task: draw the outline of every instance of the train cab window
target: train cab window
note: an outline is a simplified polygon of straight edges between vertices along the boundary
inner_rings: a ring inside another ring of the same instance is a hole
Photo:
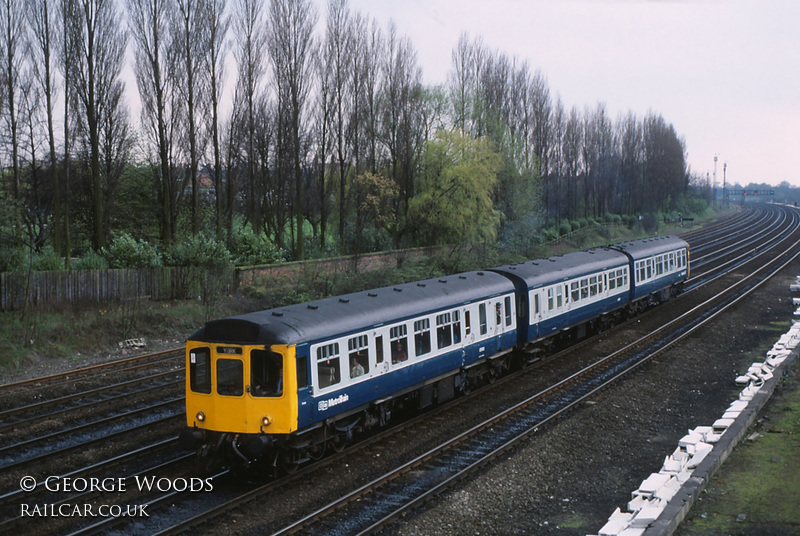
[[[480,335],[486,335],[488,330],[487,325],[487,318],[486,303],[479,304],[479,323]],[[539,303],[538,298],[538,294],[535,296],[536,310],[537,314],[539,309],[538,306]]]
[[[407,329],[406,325],[401,325],[390,328],[390,348],[392,364],[395,364],[407,361],[408,357],[408,344]]]
[[[190,351],[190,359],[189,369],[190,387],[193,392],[211,394],[211,361],[209,348],[195,348]]]
[[[216,362],[217,393],[226,396],[241,396],[243,393],[243,362],[238,359],[218,358]]]
[[[317,355],[317,376],[320,389],[327,388],[340,382],[341,378],[339,347],[339,343],[333,343],[324,346],[318,347],[316,351]]]
[[[283,362],[282,355],[272,352],[264,350],[252,350],[250,358],[251,369],[250,390],[252,396],[259,397],[280,397],[283,393]]]
[[[353,379],[366,374],[369,372],[369,364],[368,339],[367,335],[361,335],[356,337],[349,339],[348,343],[350,374],[350,378]]]
[[[505,297],[505,322],[506,326],[510,326],[512,322],[512,316],[511,297]]]
[[[415,352],[416,356],[421,356],[431,352],[431,344],[430,321],[429,319],[423,319],[414,322],[415,344]]]

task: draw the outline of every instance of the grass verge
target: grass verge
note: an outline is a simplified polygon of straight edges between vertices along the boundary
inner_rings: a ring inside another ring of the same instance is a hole
[[[682,536],[737,535],[783,535],[800,534],[800,483],[796,469],[800,464],[800,364],[797,359],[788,371],[784,374],[763,415],[713,478],[676,533]]]

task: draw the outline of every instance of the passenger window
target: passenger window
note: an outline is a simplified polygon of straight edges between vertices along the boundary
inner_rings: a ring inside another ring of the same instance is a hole
[[[563,305],[563,297],[561,285],[556,288],[556,307],[560,309]],[[507,309],[508,307],[508,302],[506,305]],[[511,322],[507,322],[508,325]],[[506,299],[509,300],[509,298]]]
[[[251,367],[250,391],[253,396],[260,397],[278,397],[282,395],[283,381],[283,361],[281,355],[270,351],[262,350],[252,350],[250,359]]]
[[[465,334],[470,336],[471,332],[471,318],[470,311],[465,311]]]
[[[336,384],[341,380],[340,368],[339,347],[339,343],[334,343],[323,346],[317,348],[317,374],[320,390]]]
[[[392,364],[394,364],[406,361],[408,358],[408,346],[407,329],[406,325],[402,325],[391,328],[390,333],[390,343]]]
[[[190,351],[190,363],[189,367],[190,387],[193,392],[211,394],[211,369],[210,365],[211,361],[209,348],[196,348]]]
[[[216,364],[217,386],[218,394],[226,396],[241,396],[243,393],[243,361],[236,359],[218,358]]]
[[[349,358],[350,374],[350,378],[353,379],[363,375],[369,372],[368,341],[367,335],[360,335],[360,336],[349,339],[348,344]]]
[[[458,344],[461,340],[461,332],[460,311],[457,310],[452,312],[453,318],[452,330],[453,334],[453,340],[454,344]]]
[[[577,281],[573,281],[570,285],[571,293],[571,299],[574,303],[575,302],[579,301],[580,297],[579,288],[579,284]]]
[[[587,299],[589,295],[589,283],[588,279],[582,279],[580,282],[580,289],[581,299]]]
[[[554,308],[554,295],[553,290],[554,289],[551,288],[547,289],[547,297],[548,311],[552,311]],[[498,317],[498,319],[498,325],[500,322]],[[499,308],[499,303],[498,306]]]
[[[437,330],[437,347],[441,349],[451,345],[452,341],[451,313],[445,313],[443,314],[437,315],[436,320]]]
[[[480,334],[484,336],[487,332],[487,318],[486,303],[479,304],[479,316]],[[538,294],[535,298],[536,308],[537,314],[539,309],[538,304]]]
[[[512,315],[511,298],[506,296],[505,301],[505,314],[506,312],[505,320],[506,326],[510,326],[512,321]]]
[[[414,322],[415,342],[415,351],[417,357],[428,353],[431,351],[431,344],[430,323],[429,319],[423,319]]]
[[[499,301],[497,304],[496,302],[496,324],[494,325],[498,326],[502,325],[502,305]]]
[[[383,336],[375,336],[376,350],[376,363],[380,364],[384,362],[383,343]]]

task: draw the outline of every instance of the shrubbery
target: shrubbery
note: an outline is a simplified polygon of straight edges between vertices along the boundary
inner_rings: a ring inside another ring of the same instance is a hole
[[[209,268],[219,268],[226,267],[232,264],[231,254],[221,241],[202,235],[197,235],[178,242],[165,252],[163,261],[166,266],[177,266],[186,267],[193,266]]]
[[[126,233],[116,238],[107,248],[102,248],[100,253],[106,260],[110,268],[143,268],[163,266],[161,255],[156,247],[144,240],[139,240]]]
[[[251,266],[255,265],[276,263],[285,260],[284,253],[271,241],[265,235],[255,233],[251,226],[242,219],[238,219],[234,224],[233,235],[231,238],[231,254],[234,264],[238,266]]]

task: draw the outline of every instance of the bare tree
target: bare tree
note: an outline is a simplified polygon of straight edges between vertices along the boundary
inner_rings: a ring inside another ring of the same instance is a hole
[[[117,93],[119,89],[118,78],[122,67],[127,41],[127,35],[120,23],[115,0],[78,0],[77,25],[72,29],[76,32],[77,54],[75,65],[75,89],[80,107],[80,116],[84,122],[84,130],[89,151],[91,201],[92,239],[94,248],[100,249],[106,244],[107,233],[105,208],[112,192],[103,181],[109,177],[104,177],[100,162],[101,150],[102,124],[107,117],[114,115],[120,105]]]
[[[62,201],[62,186],[58,178],[55,137],[54,131],[53,102],[56,94],[53,67],[54,46],[52,42],[53,31],[55,26],[55,13],[49,0],[27,0],[27,7],[26,11],[31,31],[31,37],[34,45],[32,49],[35,59],[32,63],[44,97],[47,127],[47,137],[49,148],[49,179],[53,197],[54,219],[55,228],[54,239],[54,250],[60,254],[64,255],[64,220],[65,206]]]
[[[246,165],[247,193],[247,217],[255,230],[260,233],[264,224],[259,192],[262,185],[257,184],[256,165],[256,109],[259,96],[261,80],[265,69],[263,54],[265,39],[262,16],[262,3],[256,0],[238,0],[234,21],[236,44],[235,54],[238,66],[237,96],[242,99],[244,119],[246,128],[246,140],[245,147],[247,152]]]
[[[75,77],[73,73],[77,59],[77,35],[73,27],[78,22],[77,9],[77,0],[60,0],[58,8],[58,16],[57,21],[60,38],[58,42],[58,64],[64,80],[64,146],[63,177],[61,181],[63,188],[65,209],[63,213],[64,254],[66,266],[69,269],[71,254],[71,216],[70,212],[71,172],[72,163],[71,158],[71,129],[70,129],[73,104],[75,97]]]
[[[199,229],[198,221],[199,189],[197,180],[199,156],[198,140],[200,124],[199,117],[205,94],[200,75],[200,63],[196,58],[201,58],[203,45],[201,0],[177,0],[176,25],[174,33],[179,43],[178,47],[179,63],[182,67],[181,71],[180,82],[176,85],[181,94],[186,115],[187,132],[189,147],[189,165],[187,173],[191,182],[192,194],[190,209],[191,225],[191,234],[196,234]]]
[[[203,14],[201,18],[205,23],[203,34],[205,38],[205,44],[202,48],[206,65],[205,69],[209,83],[209,96],[211,112],[211,134],[213,149],[213,175],[215,191],[216,234],[219,239],[222,235],[222,222],[225,221],[228,237],[232,233],[232,207],[225,207],[222,184],[222,164],[221,160],[219,104],[224,72],[224,59],[227,49],[227,35],[230,23],[230,18],[225,12],[226,3],[222,0],[204,0],[201,7]]]
[[[288,129],[286,133],[290,149],[288,154],[293,168],[295,194],[294,207],[296,231],[295,253],[297,259],[303,259],[305,255],[304,234],[303,183],[301,152],[301,138],[305,123],[305,103],[312,82],[313,32],[318,16],[310,0],[272,0],[270,6],[270,19],[269,48],[279,105],[285,111]]]
[[[0,79],[4,87],[2,104],[5,109],[3,114],[8,130],[10,148],[11,172],[11,193],[15,204],[13,217],[14,225],[13,233],[15,245],[21,245],[22,236],[21,219],[22,187],[21,182],[19,157],[20,135],[18,122],[20,81],[21,71],[26,43],[26,37],[24,21],[24,11],[20,0],[0,0],[0,51],[2,58],[0,65]]]
[[[155,148],[154,181],[158,192],[161,238],[167,246],[173,241],[176,230],[178,209],[183,195],[183,188],[175,175],[174,164],[176,116],[180,113],[176,101],[176,55],[170,35],[169,27],[176,5],[169,0],[127,0],[128,22],[135,46],[135,71],[138,88],[142,103],[142,122],[146,127],[151,146]]]
[[[451,53],[451,69],[448,75],[449,97],[452,108],[453,126],[464,134],[467,130],[467,119],[469,112],[469,104],[475,89],[470,85],[474,78],[471,76],[472,54],[468,33],[464,32],[459,36],[458,43]]]
[[[351,101],[349,97],[353,87],[353,65],[350,60],[354,53],[354,42],[350,12],[346,0],[330,0],[328,7],[328,15],[324,46],[326,50],[325,58],[329,63],[331,106],[329,117],[330,127],[337,164],[339,180],[339,223],[338,227],[340,244],[340,250],[344,251],[345,222],[347,214],[347,177],[350,164],[350,142],[348,135],[351,119]]]
[[[329,131],[330,117],[332,113],[332,75],[331,70],[332,62],[331,58],[332,52],[327,35],[321,46],[316,50],[315,61],[318,86],[316,94],[315,119],[317,148],[316,150],[317,182],[316,186],[320,235],[320,249],[324,249],[326,241],[327,221],[329,213],[328,192],[328,172],[331,140]]]
[[[353,137],[357,176],[364,168],[376,175],[379,157],[378,148],[380,81],[384,43],[383,35],[377,21],[361,19],[362,23],[356,23],[356,43],[354,58],[356,64],[354,75],[358,80],[354,80],[353,103],[355,125]],[[363,155],[363,165],[359,162]]]

